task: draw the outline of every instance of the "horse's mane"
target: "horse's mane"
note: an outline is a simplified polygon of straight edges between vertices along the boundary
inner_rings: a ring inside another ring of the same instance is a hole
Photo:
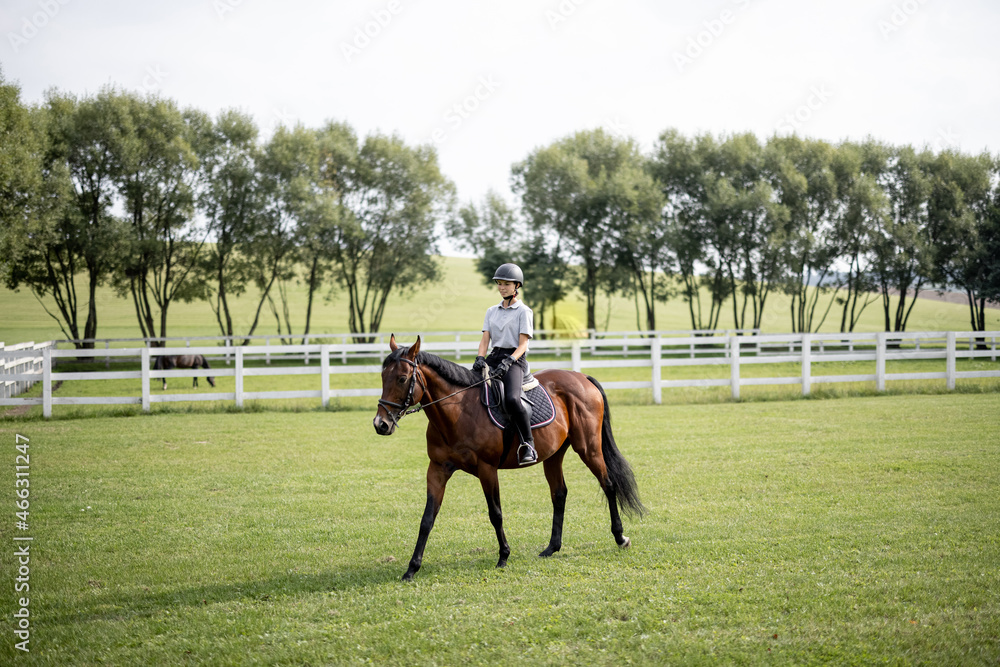
[[[416,359],[417,363],[428,367],[449,383],[462,387],[468,387],[483,379],[463,366],[426,352],[419,352]],[[383,368],[397,361],[406,353],[409,348],[399,347],[383,360]]]

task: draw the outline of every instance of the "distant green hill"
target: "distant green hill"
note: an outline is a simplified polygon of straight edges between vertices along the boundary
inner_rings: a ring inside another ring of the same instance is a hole
[[[498,300],[494,290],[485,285],[474,269],[474,259],[441,257],[442,278],[434,284],[390,298],[382,328],[382,332],[478,331],[485,309]],[[38,341],[63,338],[61,330],[29,291],[23,289],[16,293],[0,288],[0,340],[9,344],[31,340]],[[131,301],[117,297],[109,287],[98,292],[98,338],[132,338],[140,335]],[[914,308],[908,327],[909,331],[967,330],[970,326],[967,306],[920,299]],[[214,336],[220,334],[213,314],[207,302],[175,303],[170,310],[168,336]],[[318,295],[314,307],[312,329],[313,333],[342,333],[348,331],[346,300],[337,290],[327,287]],[[599,328],[615,331],[637,330],[636,305],[632,298],[614,297],[609,301],[602,297],[598,306]],[[657,306],[658,330],[686,330],[691,328],[686,304],[679,297]],[[777,293],[768,299],[763,330],[770,333],[785,333],[791,330],[788,298]],[[578,294],[557,306],[555,315],[560,322],[585,324],[585,308]],[[296,334],[302,334],[307,294],[302,285],[292,285],[289,291]],[[877,302],[869,305],[856,331],[879,331],[883,329],[881,304]],[[243,333],[248,329],[253,317],[254,299],[243,297],[235,303],[237,329]],[[266,304],[256,334],[277,334],[277,326]],[[839,315],[835,305],[822,330],[835,333],[839,328]],[[987,329],[1000,330],[1000,309],[987,311]],[[719,328],[731,328],[733,324],[731,303],[726,303]],[[530,278],[525,290],[530,290]]]

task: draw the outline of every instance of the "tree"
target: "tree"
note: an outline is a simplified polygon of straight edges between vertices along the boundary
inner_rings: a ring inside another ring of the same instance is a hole
[[[682,296],[688,307],[692,328],[696,330],[708,330],[716,328],[728,290],[723,268],[712,251],[712,246],[721,247],[719,238],[712,242],[709,221],[706,215],[709,182],[706,173],[717,149],[716,141],[709,135],[701,135],[692,139],[685,138],[676,129],[668,129],[662,133],[654,149],[649,168],[660,188],[664,198],[663,221],[666,225],[667,245],[675,253],[677,269],[681,279]],[[709,296],[707,314],[702,305],[702,288],[707,289]]]
[[[657,329],[655,307],[657,301],[666,301],[673,293],[673,255],[669,246],[668,226],[664,216],[664,197],[649,171],[648,164],[635,152],[632,164],[626,164],[607,179],[605,186],[611,233],[618,264],[628,268],[635,293],[641,294],[645,308],[645,329],[652,332]]]
[[[547,329],[546,316],[550,307],[554,313],[555,305],[568,295],[571,269],[562,257],[559,243],[547,237],[544,229],[529,230],[524,220],[493,191],[489,191],[479,206],[471,203],[463,207],[448,226],[448,234],[459,246],[477,254],[477,269],[485,284],[492,286],[496,268],[502,264],[510,262],[517,264],[524,272],[527,283],[521,297],[536,315],[536,329]]]
[[[262,244],[261,237],[269,226],[264,220],[265,194],[259,171],[261,151],[257,143],[258,130],[251,117],[238,111],[229,110],[221,113],[216,121],[203,123],[197,130],[197,143],[201,168],[201,181],[197,199],[199,207],[205,216],[209,232],[215,244],[208,247],[199,262],[199,278],[205,286],[205,296],[214,312],[222,336],[236,336],[230,299],[241,295],[260,274],[253,255],[254,244]],[[268,294],[265,290],[256,309],[256,316],[247,333],[252,333],[259,319],[259,312]]]
[[[632,163],[637,153],[634,142],[616,138],[600,129],[577,133],[533,152],[523,161],[512,166],[513,191],[520,196],[522,211],[533,228],[549,230],[559,237],[562,249],[582,266],[578,283],[586,301],[587,327],[595,330],[597,293],[602,288],[610,290],[615,269],[613,246],[611,241],[613,223],[608,204],[609,180],[626,165]]]
[[[12,290],[26,284],[78,349],[93,348],[98,326],[96,291],[109,277],[122,253],[123,222],[114,216],[115,179],[120,175],[124,150],[123,137],[129,133],[129,119],[120,96],[113,89],[104,89],[95,96],[80,100],[54,91],[47,94],[45,105],[31,112],[27,126],[24,115],[11,106],[16,133],[24,143],[10,153],[12,160],[20,160],[25,169],[19,178],[25,179],[14,213],[6,232],[4,246],[9,262],[4,281]],[[87,302],[81,306],[76,287],[76,277],[85,273]],[[57,314],[48,309],[43,299],[48,295],[54,300]],[[87,314],[81,330],[80,322],[83,308]],[[41,169],[41,182],[38,186],[36,167]],[[35,128],[34,133],[25,133],[29,125]],[[4,197],[11,203],[17,198]]]
[[[793,135],[785,137],[774,136],[767,143],[768,172],[778,200],[788,211],[787,222],[780,234],[783,248],[782,273],[779,279],[783,291],[791,297],[791,323],[793,332],[807,332],[818,330],[834,302],[832,297],[818,322],[816,312],[821,295],[832,290],[828,283],[840,250],[834,232],[834,215],[838,201],[837,180],[833,165],[835,149],[824,141],[802,139]]]
[[[929,173],[932,156],[928,151],[917,152],[910,146],[894,148],[880,182],[887,195],[889,204],[889,217],[882,219],[877,218],[873,236],[873,272],[882,298],[885,331],[905,331],[906,323],[918,296],[933,271],[933,242],[927,222],[928,202],[933,185]],[[895,311],[891,307],[893,294],[897,296]]]
[[[269,236],[260,244],[255,256],[266,260],[259,262],[256,283],[262,290],[272,283],[277,290],[282,309],[280,315],[269,290],[267,299],[277,322],[278,334],[282,333],[282,324],[290,337],[293,332],[288,295],[288,283],[296,277],[296,264],[304,262],[308,265],[307,279],[309,296],[303,339],[308,332],[312,309],[312,298],[322,276],[321,256],[314,244],[328,208],[323,206],[324,197],[319,188],[319,148],[315,132],[298,125],[291,129],[279,127],[265,147],[260,162],[262,186],[267,195],[265,211],[271,223]]]
[[[400,137],[374,133],[353,147],[341,143],[341,149],[327,156],[324,166],[327,180],[342,183],[336,241],[330,248],[333,277],[348,295],[349,326],[352,333],[373,333],[379,330],[389,296],[405,294],[438,276],[438,269],[433,257],[435,250],[435,225],[449,218],[454,207],[454,187],[440,172],[435,151],[431,146],[407,147]],[[328,126],[324,132],[338,131]]]
[[[834,236],[839,249],[839,260],[846,263],[846,270],[838,284],[839,289],[846,289],[846,296],[837,296],[837,302],[842,306],[840,332],[852,332],[865,308],[878,297],[870,296],[877,288],[870,269],[873,261],[875,230],[884,227],[889,214],[888,198],[878,182],[887,168],[890,148],[871,139],[861,144],[846,142],[838,146],[832,165],[837,179],[838,200],[834,220]]]
[[[764,162],[763,149],[754,135],[744,134],[730,137],[720,143],[715,178],[715,187],[709,189],[708,211],[723,236],[731,237],[725,244],[734,250],[725,260],[733,303],[734,324],[739,328],[760,328],[767,299],[781,273],[783,233],[788,217],[788,209],[774,197]],[[752,320],[749,327],[746,320],[748,304],[752,309]],[[738,307],[738,296],[742,294],[742,304]]]
[[[51,195],[52,182],[44,179],[44,153],[46,143],[43,128],[39,127],[39,113],[33,113],[21,103],[19,86],[5,82],[0,72],[0,274],[6,287],[14,290],[25,284],[51,316],[42,299],[46,294],[53,294],[58,307],[76,294],[65,295],[58,273],[48,271],[49,251],[56,243],[54,207],[49,205],[52,197],[46,197],[46,188]],[[64,331],[72,321],[70,314],[75,312],[75,307],[67,307],[63,321],[53,315]]]
[[[190,279],[205,242],[205,233],[198,233],[193,224],[195,187],[198,176],[198,160],[192,145],[197,127],[205,122],[198,112],[188,111],[185,115],[170,101],[152,97],[144,99],[126,93],[120,97],[129,119],[129,132],[123,136],[122,169],[117,179],[128,221],[128,233],[123,242],[126,249],[115,272],[114,283],[119,293],[131,297],[143,337],[166,337],[169,307],[175,300],[190,301],[200,294],[200,286]]]
[[[985,152],[975,157],[954,151],[944,151],[935,157],[930,165],[931,187],[928,204],[928,224],[933,242],[934,257],[933,280],[962,289],[968,298],[972,331],[985,331],[985,315],[987,280],[991,264],[995,261],[996,229],[993,197],[997,179],[997,161]]]

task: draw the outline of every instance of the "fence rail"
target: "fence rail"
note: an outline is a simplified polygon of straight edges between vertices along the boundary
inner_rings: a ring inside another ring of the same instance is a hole
[[[654,402],[661,403],[663,388],[729,386],[733,399],[739,399],[742,386],[800,384],[804,396],[809,394],[813,385],[843,382],[874,382],[877,391],[885,391],[887,381],[943,379],[948,390],[954,389],[957,379],[1000,377],[1000,370],[957,372],[958,358],[996,360],[999,332],[935,332],[855,334],[773,334],[713,336],[695,335],[667,336],[620,332],[586,339],[535,341],[532,346],[532,369],[565,368],[580,371],[615,368],[649,368],[649,380],[601,382],[606,389],[651,389]],[[2,350],[5,362],[0,382],[42,382],[42,396],[29,398],[6,396],[0,398],[0,406],[42,405],[44,417],[50,417],[54,405],[89,405],[140,404],[148,412],[152,403],[187,401],[232,401],[240,408],[247,400],[270,399],[319,398],[324,408],[332,398],[380,396],[380,365],[332,364],[333,360],[344,355],[382,358],[387,352],[385,343],[339,344],[262,346],[240,346],[225,350],[215,346],[185,348],[185,352],[229,360],[229,367],[191,370],[155,370],[155,357],[177,353],[177,348],[121,348],[61,350],[44,343],[40,349]],[[60,381],[138,379],[142,388],[139,396],[53,396],[53,384]],[[208,377],[234,377],[234,391],[172,394],[152,393],[153,380]],[[140,371],[60,372],[53,369],[57,359],[139,358]],[[318,388],[292,391],[245,391],[244,384],[248,376],[319,375]],[[729,365],[729,378],[662,379],[664,367]],[[800,363],[801,374],[791,377],[741,377],[741,368],[745,365]],[[945,362],[944,372],[886,373],[887,360],[939,359]],[[833,362],[874,362],[872,373],[844,375],[814,375],[814,364]],[[472,359],[479,341],[422,342],[422,350]],[[373,379],[371,388],[330,387],[340,374],[368,374]],[[305,366],[247,366],[250,361],[276,358],[306,359]],[[33,362],[30,368],[10,364],[20,359],[37,359],[40,352],[41,364]],[[318,366],[309,364],[310,359],[320,361]]]

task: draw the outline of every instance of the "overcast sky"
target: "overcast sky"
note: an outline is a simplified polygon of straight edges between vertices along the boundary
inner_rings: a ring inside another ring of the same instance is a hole
[[[835,141],[872,136],[894,142],[1000,153],[1000,3],[995,0],[898,0],[653,2],[597,0],[474,2],[411,0],[265,2],[261,0],[177,0],[170,2],[88,2],[84,0],[3,0],[0,57],[5,78],[20,83],[24,101],[39,102],[50,87],[81,95],[111,84],[126,89],[151,91],[214,114],[231,106],[252,113],[266,137],[278,123],[317,126],[327,119],[347,120],[361,135],[376,130],[399,133],[408,143],[436,143],[444,173],[456,183],[461,200],[480,199],[490,187],[507,196],[510,166],[536,148],[579,130],[600,127],[635,139],[647,150],[665,128],[676,127],[686,134],[752,131],[760,137],[789,132]]]

